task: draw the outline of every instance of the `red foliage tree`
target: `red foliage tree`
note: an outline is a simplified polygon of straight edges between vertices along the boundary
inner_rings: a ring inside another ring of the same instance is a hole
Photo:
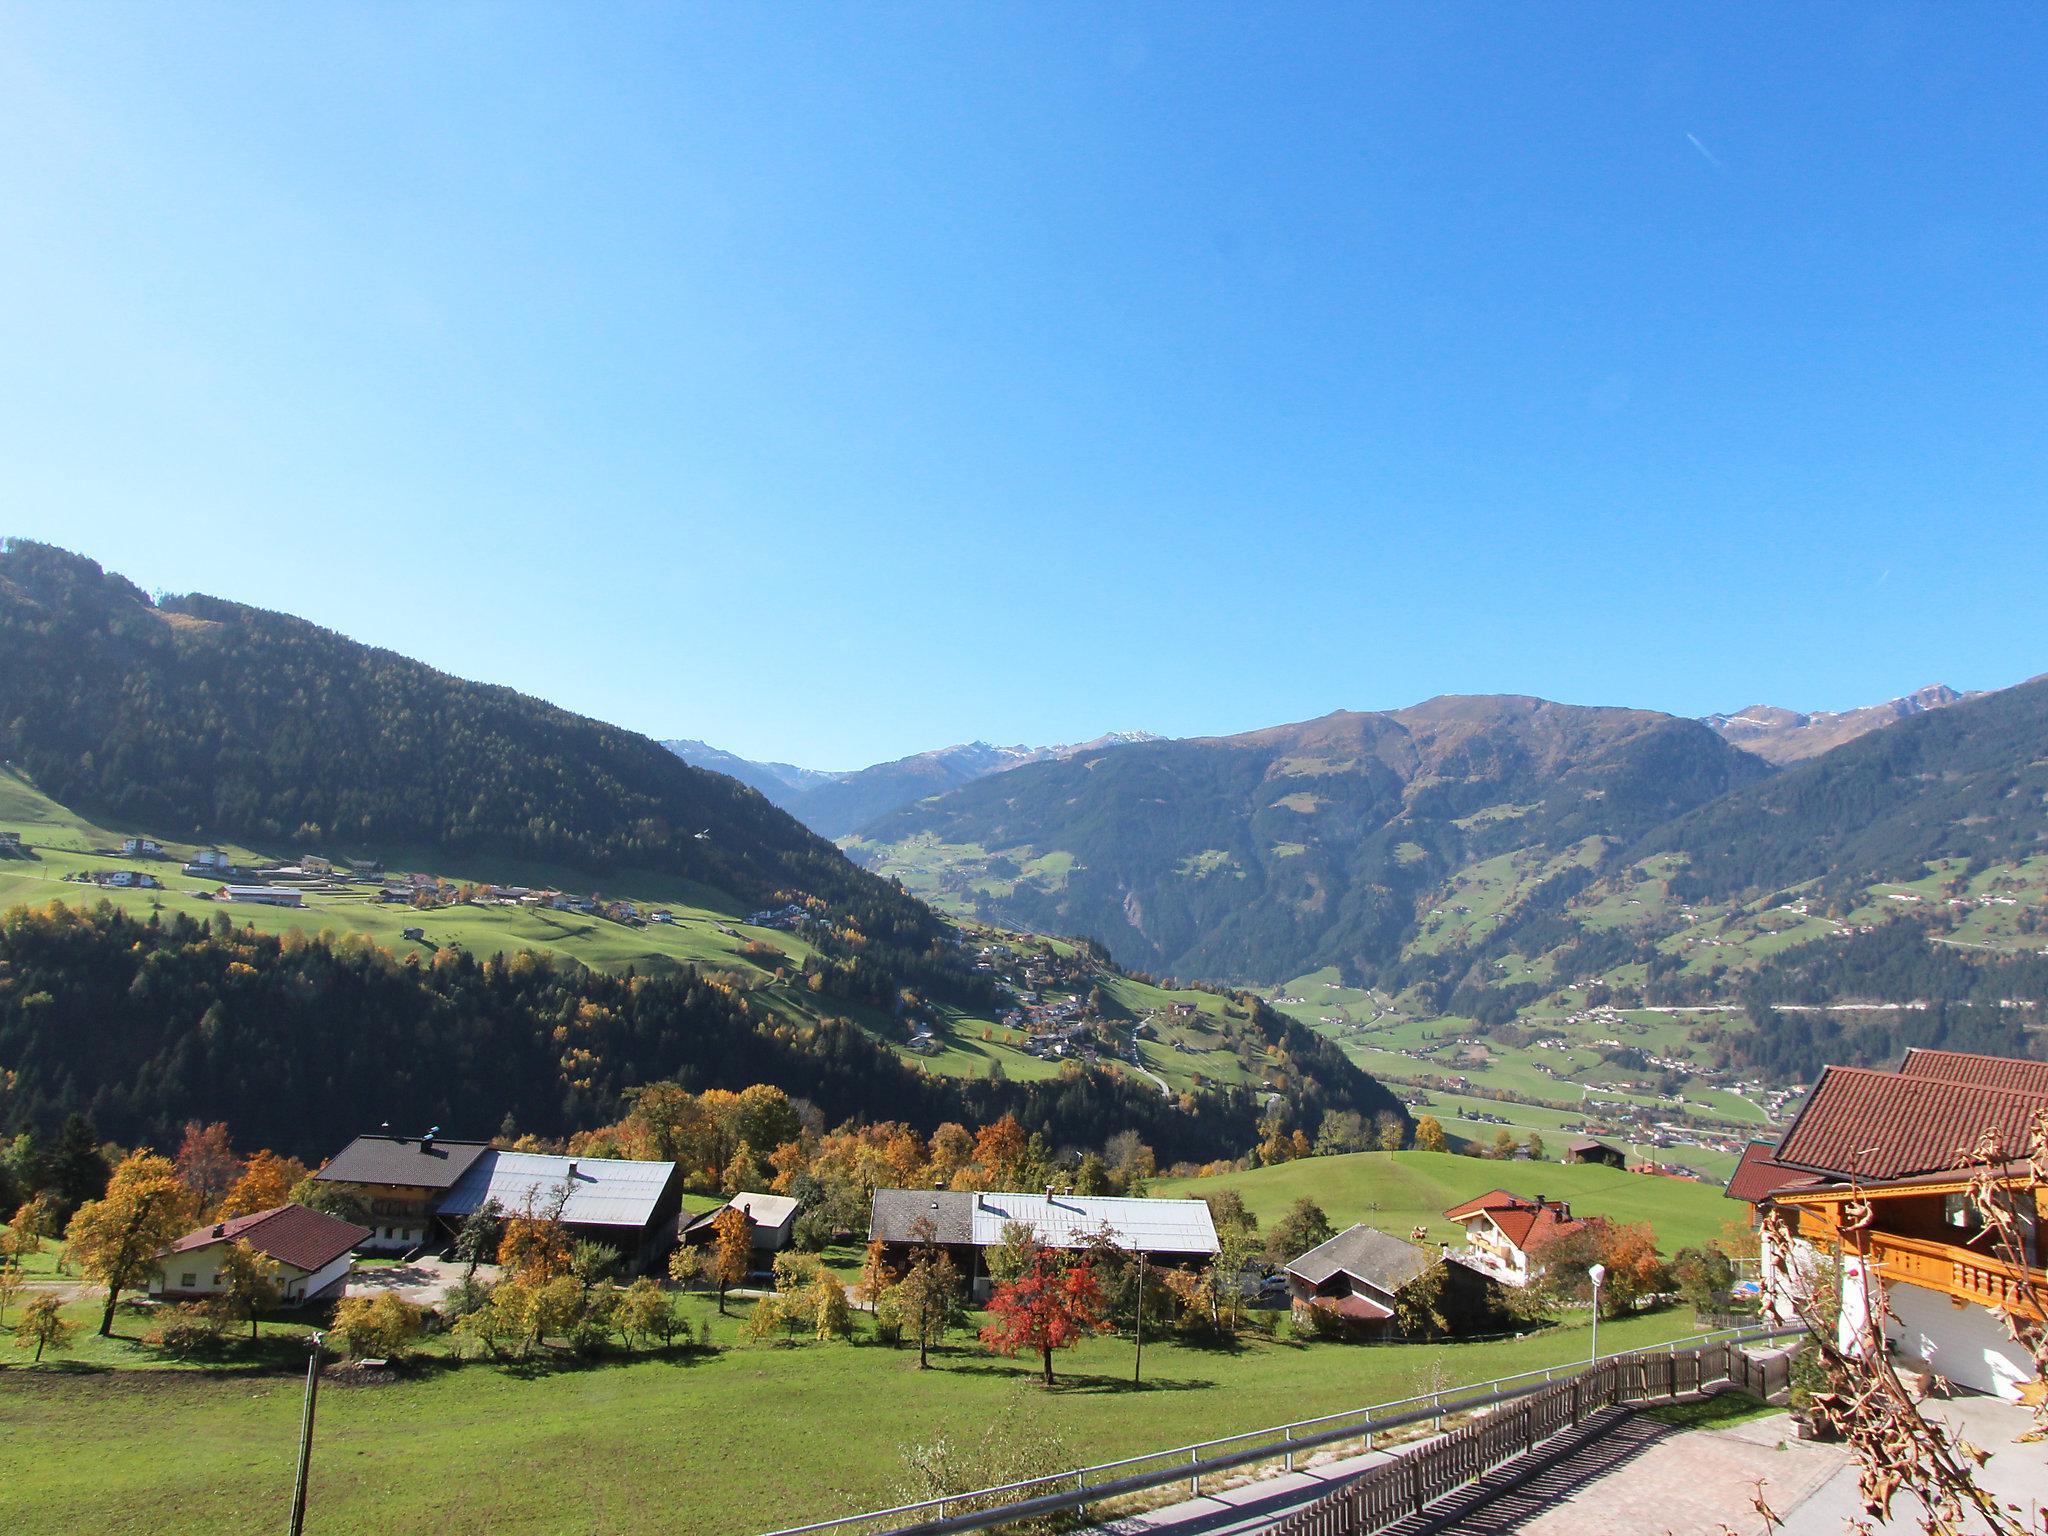
[[[1010,1357],[1027,1348],[1040,1353],[1044,1382],[1053,1384],[1053,1350],[1070,1346],[1086,1333],[1107,1331],[1104,1302],[1092,1265],[1085,1262],[1069,1263],[1053,1250],[1038,1247],[1016,1279],[997,1288],[987,1306],[993,1320],[980,1330],[980,1339],[991,1349]]]

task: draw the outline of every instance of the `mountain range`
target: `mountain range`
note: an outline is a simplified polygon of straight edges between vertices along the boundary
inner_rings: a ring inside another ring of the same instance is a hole
[[[1976,697],[1976,693],[1962,693],[1944,684],[1935,684],[1879,704],[1845,711],[1804,713],[1770,705],[1754,704],[1734,713],[1709,715],[1702,721],[1726,740],[1779,766],[1815,756],[1897,721]]]
[[[2020,863],[2040,850],[2048,827],[2048,680],[1976,696],[1926,695],[1917,708],[1860,712],[1892,722],[1782,768],[1731,741],[1722,726],[1644,711],[1570,706],[1511,696],[1438,698],[1402,711],[1336,714],[1239,736],[1146,744],[1033,765],[889,813],[845,843],[857,858],[944,906],[1021,926],[1090,935],[1139,966],[1270,984],[1332,966],[1351,982],[1433,974],[1445,982],[1484,981],[1492,972],[1460,976],[1460,964],[1502,965],[1508,930],[1546,912],[1545,945],[1517,951],[1548,974],[1572,974],[1576,963],[1547,953],[1564,943],[1603,953],[1619,921],[1612,905],[1652,860],[1674,906],[1711,898],[1729,911],[1795,888],[1837,892],[1923,877],[1934,860]]]
[[[754,788],[823,837],[836,838],[850,835],[878,816],[991,775],[1035,763],[1064,758],[1112,746],[1152,742],[1161,738],[1140,731],[1111,733],[1083,743],[1038,747],[994,745],[977,741],[927,751],[856,770],[836,773],[743,759],[697,740],[670,740],[663,744],[691,764],[731,775]]]
[[[1166,739],[1147,731],[1110,733],[1081,743],[1043,747],[1003,746],[977,741],[940,748],[855,770],[825,771],[774,761],[753,761],[695,739],[671,739],[662,743],[692,765],[726,774],[756,789],[820,835],[837,840],[850,837],[884,815],[997,773],[1039,762],[1093,753],[1110,746],[1152,743]],[[1700,722],[1731,744],[1779,766],[1810,758],[1894,722],[1976,696],[1937,683],[1879,704],[1843,711],[1802,712],[1759,703],[1731,713],[1703,716]]]

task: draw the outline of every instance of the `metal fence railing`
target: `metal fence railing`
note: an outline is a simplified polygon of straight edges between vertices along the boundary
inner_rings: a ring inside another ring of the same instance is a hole
[[[1686,1395],[1725,1383],[1767,1400],[1789,1385],[1790,1357],[1786,1353],[1756,1360],[1734,1345],[1725,1343],[1665,1354],[1644,1353],[1614,1357],[1364,1473],[1270,1528],[1268,1536],[1370,1536],[1425,1510],[1434,1503],[1611,1406]]]
[[[849,1536],[859,1530],[879,1536],[937,1536],[984,1530],[1062,1512],[1180,1482],[1199,1495],[1201,1479],[1277,1460],[1290,1472],[1298,1454],[1345,1442],[1362,1441],[1369,1451],[1385,1433],[1426,1423],[1440,1431],[1447,1418],[1521,1400],[1577,1380],[1587,1369],[1563,1364],[1456,1388],[1304,1419],[1028,1479],[785,1528],[767,1536]],[[1675,1342],[1664,1349],[1604,1359],[1591,1369],[1604,1371],[1622,1361],[1670,1358],[1723,1347],[1729,1356],[1747,1361],[1742,1346],[1792,1338],[1799,1330],[1721,1330]]]

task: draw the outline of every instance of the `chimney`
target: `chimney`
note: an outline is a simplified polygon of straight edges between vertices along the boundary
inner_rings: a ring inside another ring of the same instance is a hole
[[[935,1178],[932,1184],[933,1191],[942,1191],[946,1186],[944,1180]]]
[[[574,1160],[569,1160],[567,1167],[567,1177],[573,1179],[577,1176],[578,1168],[578,1163]]]
[[[391,1131],[391,1126],[389,1122],[385,1121],[380,1123],[380,1135],[389,1138]]]
[[[220,1237],[224,1235],[225,1231],[225,1223],[219,1223],[214,1226],[213,1236]]]
[[[1048,1202],[1052,1201],[1055,1197],[1055,1187],[1051,1184],[1044,1185],[1044,1196]]]

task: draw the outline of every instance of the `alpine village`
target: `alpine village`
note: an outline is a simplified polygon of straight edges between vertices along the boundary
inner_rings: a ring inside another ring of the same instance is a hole
[[[281,7],[19,0],[0,19],[0,1535],[526,1536],[2048,1536],[2048,630],[2041,625],[2048,12],[2021,6],[1576,6],[619,4]]]

